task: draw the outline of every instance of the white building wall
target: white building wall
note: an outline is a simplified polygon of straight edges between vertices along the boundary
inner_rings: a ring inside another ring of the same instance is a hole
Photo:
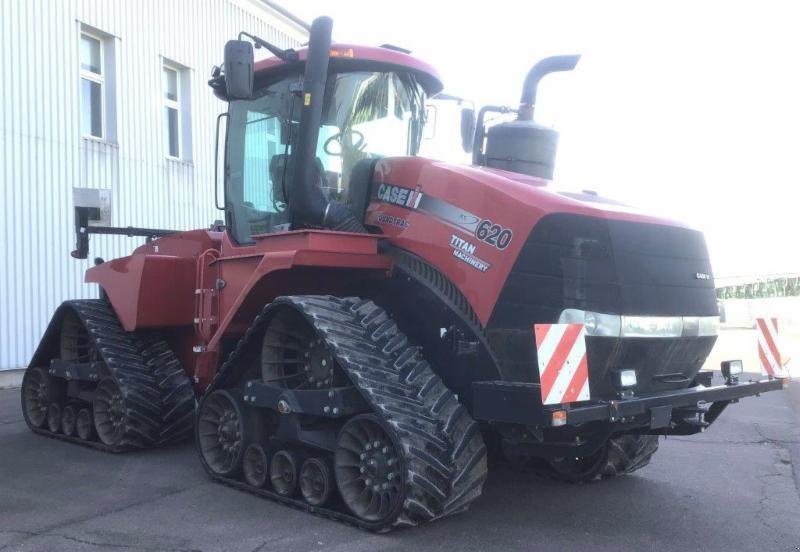
[[[207,227],[222,214],[214,208],[213,165],[216,117],[226,105],[214,97],[207,83],[212,65],[221,63],[224,43],[244,29],[286,48],[306,41],[307,31],[258,0],[14,0],[0,2],[0,176],[3,182],[0,213],[0,370],[25,367],[56,306],[65,299],[96,297],[96,288],[83,283],[83,274],[96,255],[108,259],[128,254],[143,239],[92,235],[89,260],[74,260],[68,255],[74,247],[72,188],[106,188],[112,192],[112,225],[178,229]],[[113,142],[82,138],[80,126],[79,44],[82,25],[87,25],[113,37],[115,74],[116,138]],[[162,65],[164,58],[188,68],[191,115],[191,160],[178,161],[167,158],[162,107]]]

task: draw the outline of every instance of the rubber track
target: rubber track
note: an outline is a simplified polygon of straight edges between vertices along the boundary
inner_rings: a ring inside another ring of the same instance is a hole
[[[73,300],[62,303],[50,323],[59,325],[65,310],[73,311],[87,330],[92,343],[99,353],[108,371],[106,375],[111,376],[118,385],[124,396],[129,422],[123,437],[118,445],[110,446],[98,441],[87,441],[39,428],[30,427],[35,433],[108,452],[116,453],[139,449],[156,447],[176,442],[191,436],[194,401],[194,396],[190,381],[183,371],[177,359],[165,343],[153,334],[140,334],[127,332],[122,328],[112,307],[106,300]],[[49,328],[45,336],[58,336],[58,328]],[[176,367],[181,369],[182,376],[176,372]]]
[[[652,457],[658,449],[659,441],[658,435],[644,435],[625,434],[610,438],[606,446],[605,456],[594,471],[580,478],[571,478],[562,474],[548,466],[537,467],[534,471],[544,476],[560,481],[579,484],[595,482],[632,473],[648,465]]]
[[[406,487],[405,501],[395,517],[382,524],[368,523],[344,512],[310,506],[299,500],[285,498],[265,489],[253,489],[239,481],[210,473],[215,480],[301,508],[312,513],[347,522],[372,531],[385,531],[397,526],[411,526],[430,521],[465,510],[480,494],[487,474],[486,449],[477,424],[423,358],[418,347],[412,346],[388,315],[371,301],[357,298],[340,298],[329,296],[292,296],[278,298],[261,312],[225,363],[207,392],[223,386],[236,371],[237,361],[263,333],[271,313],[274,309],[289,307],[300,311],[326,342],[332,353],[395,441],[397,448],[403,452]]]

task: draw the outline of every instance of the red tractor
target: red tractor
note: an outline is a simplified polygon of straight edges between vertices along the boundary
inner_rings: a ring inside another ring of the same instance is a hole
[[[573,69],[577,56],[551,57],[536,65],[526,78],[520,108],[485,107],[477,116],[465,111],[462,139],[475,147],[473,166],[453,165],[416,156],[425,123],[425,101],[443,88],[435,69],[395,48],[331,44],[331,19],[314,20],[307,49],[284,50],[244,33],[226,45],[224,71],[217,68],[209,84],[228,104],[224,142],[224,220],[208,230],[178,231],[90,227],[86,209],[77,209],[78,248],[72,255],[86,259],[90,232],[148,236],[148,241],[129,256],[103,262],[87,271],[85,280],[100,285],[101,299],[64,302],[54,315],[24,377],[21,407],[33,432],[114,452],[159,446],[192,437],[209,476],[227,484],[373,530],[418,524],[464,510],[480,495],[491,452],[561,480],[581,482],[629,473],[649,463],[661,436],[700,433],[738,398],[781,388],[782,379],[739,383],[740,362],[724,366],[725,385],[714,386],[701,368],[716,339],[718,315],[707,250],[701,233],[590,193],[560,193],[550,187],[558,135],[533,121],[536,86],[546,73]],[[517,118],[487,127],[484,115],[494,110]],[[275,56],[254,64],[253,44],[269,49]]]

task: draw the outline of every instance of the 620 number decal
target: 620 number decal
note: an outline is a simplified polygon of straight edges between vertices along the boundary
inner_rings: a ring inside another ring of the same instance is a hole
[[[475,233],[476,238],[501,250],[505,249],[511,243],[513,236],[513,232],[509,229],[494,223],[491,220],[485,219],[478,224]]]

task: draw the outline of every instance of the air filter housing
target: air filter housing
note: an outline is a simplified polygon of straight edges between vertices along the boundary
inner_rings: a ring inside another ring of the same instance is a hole
[[[551,128],[543,126],[529,120],[516,120],[495,125],[489,128],[487,132],[484,163],[487,167],[495,168],[552,180],[558,143],[558,132]]]

